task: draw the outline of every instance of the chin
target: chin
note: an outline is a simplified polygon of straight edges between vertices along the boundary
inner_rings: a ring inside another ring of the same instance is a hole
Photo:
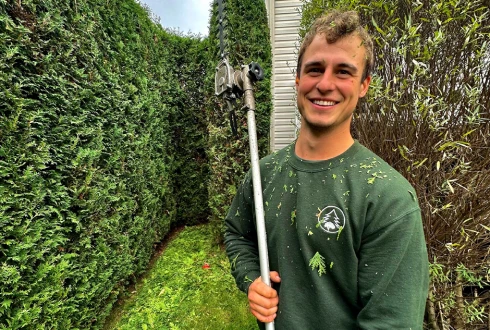
[[[340,121],[335,121],[334,118],[319,118],[316,116],[308,116],[307,118],[303,117],[302,123],[301,125],[308,129],[312,131],[321,131],[330,132],[334,130],[336,131],[346,129],[350,131],[351,122],[349,119]]]
[[[327,127],[331,126],[332,125],[334,120],[333,119],[330,115],[323,113],[321,114],[310,114],[306,116],[303,117],[303,121],[306,125],[310,126]]]
[[[317,120],[318,121],[312,120],[304,120],[302,124],[303,125],[308,128],[312,130],[327,130],[331,128],[332,128],[332,124],[328,122]]]

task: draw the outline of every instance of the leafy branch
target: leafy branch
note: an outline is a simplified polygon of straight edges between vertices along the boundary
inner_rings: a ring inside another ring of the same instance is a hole
[[[316,253],[310,260],[309,265],[313,271],[314,270],[317,269],[318,271],[319,276],[322,276],[322,274],[326,274],[326,267],[324,259],[324,257],[317,252]]]

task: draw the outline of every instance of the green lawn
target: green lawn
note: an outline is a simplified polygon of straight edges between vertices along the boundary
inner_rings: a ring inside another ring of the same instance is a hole
[[[161,330],[170,329],[238,329],[242,330],[257,329],[255,320],[248,310],[246,295],[237,289],[229,270],[229,263],[224,252],[220,247],[213,243],[213,239],[208,226],[187,227],[172,240],[143,281],[136,288],[136,292],[129,298],[118,312],[113,314],[105,329],[157,329]],[[208,269],[202,268],[205,263],[210,264]]]

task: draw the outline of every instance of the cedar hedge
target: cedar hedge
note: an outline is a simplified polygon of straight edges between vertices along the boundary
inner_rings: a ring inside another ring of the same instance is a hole
[[[118,296],[130,282],[145,270],[155,244],[161,241],[173,226],[214,220],[216,239],[221,239],[220,223],[230,203],[234,188],[248,168],[248,147],[244,114],[240,114],[240,139],[232,138],[226,117],[220,109],[221,101],[214,96],[214,70],[219,60],[215,23],[211,24],[210,37],[205,39],[164,31],[157,23],[158,19],[147,7],[132,0],[30,0],[18,1],[2,0],[0,7],[0,225],[0,329],[35,329],[100,328]],[[256,90],[259,145],[263,156],[267,152],[269,121],[271,106],[269,85],[271,55],[264,2],[259,0],[239,1],[228,1],[230,60],[235,67],[257,60],[264,68],[267,77]],[[211,11],[212,22],[216,22],[216,4]]]
[[[100,327],[119,293],[126,285],[146,268],[155,243],[163,239],[173,225],[182,221],[192,223],[207,217],[207,179],[205,119],[203,108],[198,106],[203,101],[202,88],[205,59],[201,42],[196,38],[171,35],[149,20],[149,12],[131,0],[106,1],[84,0],[0,1],[0,206],[0,329],[47,328],[59,329]]]
[[[169,153],[172,158],[173,168],[171,178],[174,189],[174,197],[177,202],[176,217],[177,223],[191,225],[207,221],[209,214],[209,210],[207,206],[208,194],[207,188],[209,175],[207,155],[206,153],[208,137],[206,133],[207,127],[207,120],[204,105],[206,97],[204,87],[206,71],[214,69],[207,64],[208,45],[205,40],[175,35],[170,35],[174,42],[164,46],[172,56],[168,58],[168,63],[174,72],[172,77],[166,77],[177,84],[176,96],[172,100],[167,100],[174,106],[174,110],[170,114],[170,118],[172,137],[172,145]]]

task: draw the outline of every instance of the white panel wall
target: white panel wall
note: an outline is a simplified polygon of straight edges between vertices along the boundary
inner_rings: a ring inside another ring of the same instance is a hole
[[[298,32],[301,16],[299,12],[301,5],[301,0],[266,0],[266,3],[269,15],[269,24],[271,31],[271,37],[273,60],[272,84],[273,106],[273,111],[271,121],[271,151],[276,151],[288,145],[295,139],[297,122],[296,110],[294,97],[295,93],[295,78],[294,71],[296,67],[296,63],[298,44]]]

